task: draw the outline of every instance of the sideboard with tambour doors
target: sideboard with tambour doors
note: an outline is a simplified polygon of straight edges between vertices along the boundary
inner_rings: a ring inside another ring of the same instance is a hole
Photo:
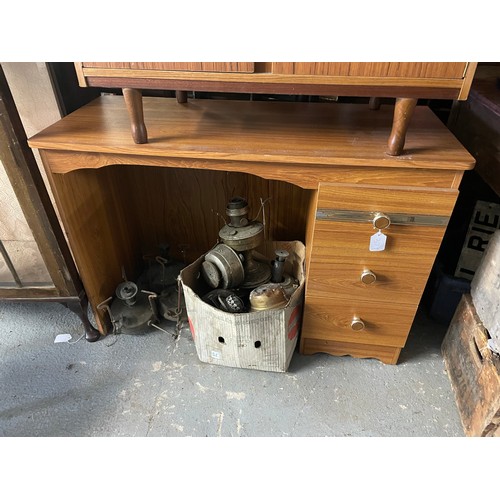
[[[456,200],[463,172],[474,167],[474,160],[427,106],[416,106],[402,155],[386,155],[387,137],[392,128],[393,106],[383,106],[375,112],[362,104],[326,102],[286,102],[190,99],[188,106],[180,106],[175,98],[143,97],[142,102],[148,129],[148,143],[136,144],[130,140],[130,119],[123,95],[103,95],[29,139],[30,147],[39,148],[71,246],[101,333],[111,331],[104,313],[95,307],[112,295],[124,275],[135,280],[144,265],[143,256],[165,241],[170,244],[171,256],[191,263],[216,243],[229,197],[244,196],[256,218],[263,201],[267,239],[277,241],[301,240],[306,246],[306,287],[299,349],[304,355],[319,352],[377,359],[394,364],[404,346],[432,266]]]
[[[396,98],[392,127],[387,133],[386,153],[397,156],[402,153],[407,131],[418,99],[437,99],[466,100],[477,64],[468,62],[84,62],[75,64],[80,86],[122,88],[128,109],[133,140],[137,143],[146,143],[148,139],[147,121],[144,117],[141,90],[146,89],[159,89],[175,91],[179,103],[187,103],[187,91],[199,91],[327,96],[353,96],[370,97],[370,107],[377,108],[381,98]]]

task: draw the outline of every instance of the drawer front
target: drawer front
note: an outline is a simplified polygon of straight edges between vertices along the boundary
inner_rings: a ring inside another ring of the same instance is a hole
[[[370,224],[316,221],[313,244],[307,283],[307,293],[314,293],[333,298],[337,297],[388,302],[396,300],[401,303],[410,304],[419,301],[443,237],[445,226],[435,227],[391,226],[383,232],[387,237],[385,250],[374,252],[369,250],[370,237],[376,232]]]
[[[333,301],[327,297],[310,294],[305,301],[302,331],[302,337],[363,344],[403,347],[413,322],[418,304],[412,305],[403,305],[396,302],[390,304],[357,300],[356,303],[348,299],[337,299]],[[360,330],[353,329],[360,326],[359,321],[353,325],[354,318],[359,318],[365,326]]]
[[[322,183],[319,188],[318,203],[318,216],[321,217],[322,209],[336,209],[340,211],[352,211],[362,214],[381,211],[386,212],[390,215],[406,214],[417,219],[413,223],[420,224],[433,225],[435,220],[427,216],[436,216],[449,217],[453,209],[458,193],[455,189],[436,188],[432,189],[409,187],[397,187],[389,186],[385,187],[360,184]],[[422,218],[418,219],[418,215],[425,216],[422,223]],[[406,223],[412,223],[411,217]]]

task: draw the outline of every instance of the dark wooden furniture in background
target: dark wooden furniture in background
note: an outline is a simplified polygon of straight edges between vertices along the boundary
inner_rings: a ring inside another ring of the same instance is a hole
[[[500,62],[492,65],[485,64],[478,67],[467,101],[454,103],[448,123],[449,128],[476,159],[476,166],[475,171],[496,194],[500,197]]]
[[[387,105],[375,112],[360,104],[241,101],[193,99],[188,106],[179,106],[174,98],[144,97],[143,103],[148,122],[149,143],[137,145],[130,141],[129,117],[123,96],[102,96],[30,138],[29,144],[40,151],[81,276],[102,333],[110,331],[104,314],[95,307],[113,294],[122,277],[122,267],[129,279],[137,279],[143,265],[142,256],[168,241],[172,256],[190,263],[211,248],[217,240],[228,198],[237,195],[247,198],[255,216],[262,200],[266,200],[266,238],[273,240],[302,240],[306,246],[306,292],[300,347],[302,353],[326,352],[331,354],[378,358],[386,363],[396,363],[408,335],[430,271],[455,202],[464,170],[473,168],[474,160],[427,106],[416,106],[407,141],[407,154],[398,157],[386,156],[386,139],[392,125],[393,108]],[[393,222],[383,232],[388,236],[386,251],[371,252],[368,248],[375,224],[388,218]],[[377,280],[362,280],[367,270],[376,276]]]
[[[393,123],[387,146],[387,154],[396,156],[402,153],[409,124],[418,98],[466,100],[477,63],[457,62],[289,62],[206,62],[202,63],[192,62],[84,62],[75,64],[79,82],[82,87],[122,88],[130,115],[132,136],[136,144],[148,142],[148,135],[143,113],[141,89],[157,89],[176,90],[179,103],[187,103],[187,91],[201,91],[259,93],[328,96],[355,96],[396,98]]]
[[[52,285],[40,286],[26,285],[18,276],[4,245],[0,243],[3,258],[14,278],[12,286],[0,286],[0,300],[32,300],[55,301],[63,303],[80,317],[84,326],[86,339],[91,342],[97,340],[100,334],[88,319],[88,300],[67,244],[56,216],[32,151],[28,146],[26,135],[18,113],[2,68],[0,65],[0,158],[18,200],[38,246],[52,281]]]

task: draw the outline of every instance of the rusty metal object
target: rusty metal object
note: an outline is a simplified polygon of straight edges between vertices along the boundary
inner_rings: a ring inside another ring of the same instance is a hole
[[[281,284],[273,283],[267,283],[256,288],[250,292],[250,311],[253,312],[274,309],[283,308],[287,305],[289,298],[285,292]]]
[[[143,257],[147,262],[146,268],[137,281],[137,284],[140,289],[145,289],[150,290],[159,295],[166,288],[176,284],[180,272],[185,266],[185,264],[170,257],[169,252],[169,245],[165,243],[159,245],[159,250],[157,255],[147,255]]]
[[[226,312],[235,313],[243,313],[246,309],[243,300],[234,292],[229,290],[223,289],[217,289],[211,291],[202,298],[202,300],[211,305]]]
[[[113,333],[138,334],[144,333],[144,329],[152,324],[158,322],[158,316],[156,303],[157,295],[153,292],[142,290],[140,291],[135,283],[130,281],[124,281],[118,285],[115,291],[116,298],[111,297],[99,304],[97,308],[108,312],[113,328]]]
[[[264,242],[264,226],[261,222],[255,221],[249,221],[247,216],[249,211],[248,205],[245,199],[238,197],[230,200],[226,208],[226,214],[230,217],[230,222],[219,230],[219,237],[221,241],[242,256],[244,272],[244,279],[240,286],[243,288],[253,288],[269,281],[271,277],[271,271],[270,266],[266,263],[255,260],[253,253],[256,248]]]
[[[158,305],[158,312],[160,316],[169,321],[177,321],[179,315],[178,306],[178,295],[179,293],[177,285],[170,285],[162,290],[157,299]]]
[[[213,288],[221,288],[223,289],[234,288],[240,285],[244,279],[244,266],[238,254],[230,247],[223,243],[217,245],[212,249],[206,253],[204,262],[202,264],[202,275],[207,283]]]
[[[282,287],[287,297],[290,298],[291,296],[299,286],[298,280],[289,274],[284,272],[286,260],[289,256],[289,254],[286,250],[278,249],[274,252],[276,257],[271,263],[271,283],[279,283]]]
[[[256,221],[251,223],[247,226],[243,227],[235,227],[228,225],[224,226],[219,232],[219,236],[224,243],[232,248],[236,251],[241,252],[254,249],[264,242],[264,227],[262,223]]]
[[[281,250],[279,249],[275,251],[276,258],[272,261],[271,266],[272,275],[271,276],[271,282],[276,283],[280,283],[283,281],[284,273],[284,268],[286,260],[289,256],[289,253],[285,250]]]
[[[280,284],[282,287],[286,295],[290,298],[295,291],[299,288],[299,281],[291,275],[287,273],[283,273],[283,278]]]

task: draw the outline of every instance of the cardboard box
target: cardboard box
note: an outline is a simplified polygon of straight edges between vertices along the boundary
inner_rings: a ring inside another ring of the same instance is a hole
[[[488,348],[488,334],[476,312],[470,294],[464,294],[461,300],[443,341],[442,352],[448,376],[451,382],[464,430],[466,436],[475,437],[499,436],[500,430],[500,359]]]
[[[225,312],[206,303],[200,298],[207,289],[200,271],[204,255],[182,270],[180,274],[189,324],[199,359],[203,362],[217,365],[277,372],[286,372],[294,352],[300,330],[305,282],[305,246],[299,241],[291,242],[269,242],[262,252],[262,257],[269,262],[274,258],[274,249],[286,249],[290,255],[286,263],[285,270],[299,280],[299,288],[293,293],[286,308],[263,311],[235,314]]]

